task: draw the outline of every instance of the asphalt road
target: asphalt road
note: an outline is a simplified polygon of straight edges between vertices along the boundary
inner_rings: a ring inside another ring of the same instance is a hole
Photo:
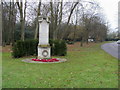
[[[108,53],[114,57],[115,57],[119,59],[120,59],[120,44],[117,44],[117,42],[112,42],[114,43],[107,43],[102,45],[101,48]]]

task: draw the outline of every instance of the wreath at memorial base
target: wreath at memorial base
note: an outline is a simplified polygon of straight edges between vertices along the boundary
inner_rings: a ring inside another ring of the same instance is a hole
[[[48,51],[46,50],[45,49],[42,53],[43,56],[46,57],[48,56]]]
[[[55,58],[51,58],[53,59],[32,59],[32,61],[36,61],[43,62],[58,62],[59,60]]]

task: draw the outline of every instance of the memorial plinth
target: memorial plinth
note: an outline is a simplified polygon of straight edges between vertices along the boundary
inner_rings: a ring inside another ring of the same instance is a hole
[[[38,19],[39,23],[39,37],[38,50],[38,58],[50,58],[51,56],[50,48],[49,41],[49,21],[48,17],[45,17],[39,16],[39,21]]]
[[[39,16],[39,20],[38,18],[39,24],[39,36],[38,51],[38,58],[27,59],[23,60],[22,61],[30,63],[59,63],[67,61],[68,60],[61,58],[63,59],[59,58],[51,58],[51,49],[49,43],[49,19],[48,18]]]

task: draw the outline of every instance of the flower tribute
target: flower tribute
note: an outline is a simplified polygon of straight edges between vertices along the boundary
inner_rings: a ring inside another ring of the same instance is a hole
[[[51,58],[53,59],[32,59],[32,61],[36,61],[43,62],[58,62],[59,60],[55,58]]]

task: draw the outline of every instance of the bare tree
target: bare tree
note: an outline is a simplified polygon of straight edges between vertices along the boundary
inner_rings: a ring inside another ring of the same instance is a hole
[[[64,2],[60,1],[62,2],[54,2],[54,5],[52,1],[53,0],[51,0],[50,4],[51,18],[51,31],[53,32],[52,35],[54,37],[52,37],[54,40],[58,38],[57,34],[58,36],[59,27],[60,23],[61,25],[62,17],[62,3]]]
[[[0,28],[1,26],[0,33],[0,46],[2,46],[2,3],[0,3]]]
[[[66,36],[66,30],[67,32],[69,21],[70,23],[71,15],[72,15],[74,10],[79,3],[80,2],[73,2],[71,7],[70,14],[69,14],[67,22],[67,26],[64,33],[63,34],[61,38],[61,39],[65,38],[63,37]],[[67,36],[68,36],[68,35],[67,34]]]
[[[51,17],[51,31],[53,32],[54,28],[54,15],[53,8],[53,4],[52,0],[51,0],[50,5]],[[52,34],[52,38],[53,38],[53,34],[54,33],[50,33]]]
[[[14,0],[12,0],[12,13],[11,18],[12,16],[11,22],[12,20],[11,26],[12,30],[11,34],[12,32],[12,36],[11,37],[12,39],[11,40],[13,46],[14,44],[15,39],[14,41],[15,38],[14,36],[15,34],[15,30],[16,18],[17,11],[16,8],[16,3],[15,5]]]
[[[37,39],[38,33],[38,17],[40,14],[41,1],[42,0],[39,0],[38,8],[37,13],[36,21],[36,25],[35,32],[34,39]]]
[[[60,5],[60,9],[59,16],[60,14],[59,19],[59,24],[57,28],[57,39],[60,39],[59,34],[60,36],[60,30],[62,19],[63,13],[63,9],[62,11],[63,7],[63,0],[61,0]]]
[[[17,12],[16,7],[16,3],[15,5],[14,0],[10,1],[12,2],[2,2],[2,11],[3,9],[2,17],[3,21],[2,19],[3,23],[3,26],[2,24],[3,28],[3,43],[5,46],[5,43],[10,44],[11,42],[13,46],[14,42],[14,35],[16,20],[16,14]]]
[[[25,5],[27,4],[26,0],[25,0],[24,9],[23,8],[23,1],[20,0],[20,3],[19,0],[15,0],[18,2],[16,2],[20,13],[20,17],[21,27],[21,40],[24,41],[25,39],[25,31],[24,33],[25,28],[25,24],[26,10],[27,6]]]
[[[75,42],[76,37],[76,33],[78,21],[78,6],[75,11],[75,15],[76,13],[75,17],[76,19],[74,29],[74,35],[73,39]]]

